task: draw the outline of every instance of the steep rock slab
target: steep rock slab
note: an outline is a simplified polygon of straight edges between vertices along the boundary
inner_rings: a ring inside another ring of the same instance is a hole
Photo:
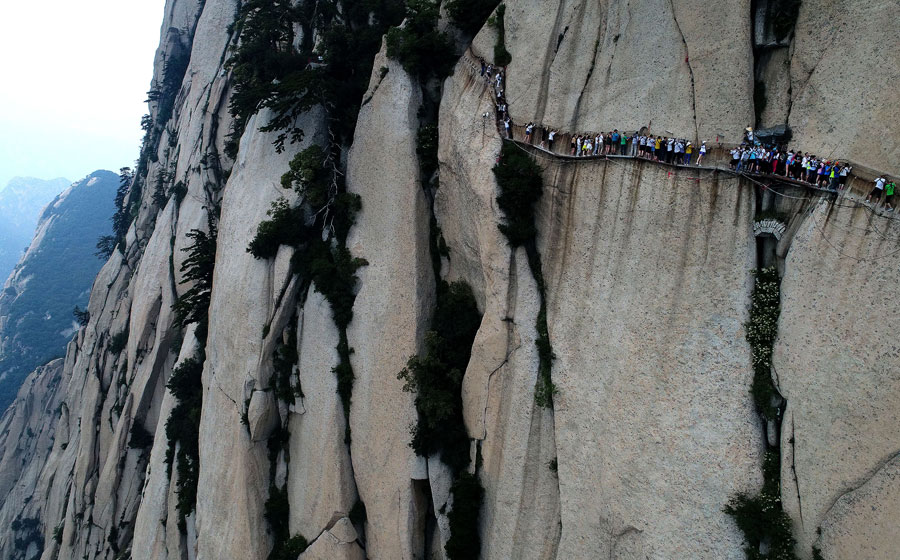
[[[900,249],[900,228],[895,220],[874,216],[863,206],[832,207],[822,201],[800,227],[788,252],[782,289],[782,311],[773,360],[781,392],[788,401],[783,427],[782,491],[785,507],[794,520],[800,552],[808,556],[817,538],[817,529],[827,523],[841,533],[859,525],[857,518],[842,519],[843,515],[857,515],[862,502],[880,510],[895,489],[881,495],[870,491],[855,492],[900,451],[900,356],[894,335],[900,328],[900,310],[891,301],[891,291],[900,281],[895,253]],[[868,534],[866,549],[890,558],[898,544],[895,528],[875,525],[852,537],[854,543]],[[845,544],[830,554],[828,547],[839,544],[831,537],[822,544],[827,557],[838,557]],[[844,495],[850,493],[853,506],[834,506]],[[883,480],[874,486],[885,487]]]
[[[177,520],[177,497],[176,476],[169,476],[165,458],[169,443],[165,435],[165,425],[176,402],[170,391],[166,391],[162,396],[157,424],[148,428],[150,432],[156,434],[148,459],[148,474],[142,490],[142,499],[135,518],[135,528],[132,549],[132,557],[136,560],[148,559],[159,560],[180,559],[186,557],[196,557],[196,541],[188,543],[181,533],[176,522],[163,524],[162,520]],[[184,342],[180,351],[176,365],[194,356],[199,346],[195,336],[196,324],[191,324],[186,329]]]
[[[900,483],[900,458],[895,456],[861,487],[840,497],[823,522],[820,543],[824,558],[832,559],[852,558],[862,560],[878,560],[888,557],[896,551],[899,543],[896,529],[897,519],[900,519]]]
[[[534,400],[534,389],[538,376],[538,366],[536,320],[540,306],[539,293],[523,248],[516,250],[511,266],[507,312],[504,318],[494,316],[484,322],[477,341],[485,344],[486,348],[478,348],[480,357],[491,358],[491,343],[498,343],[496,350],[503,349],[505,356],[498,366],[496,360],[471,360],[468,370],[474,374],[476,369],[493,366],[484,389],[484,402],[466,401],[466,405],[483,404],[482,479],[486,492],[482,518],[483,538],[482,557],[486,559],[554,559],[559,538],[560,507],[559,485],[552,463],[556,458],[553,411],[537,406]],[[496,337],[481,334],[495,332],[487,327],[491,319],[503,327]]]
[[[62,414],[62,401],[67,389],[67,380],[63,376],[63,360],[58,359],[38,368],[27,377],[20,388],[16,399],[0,418],[0,526],[6,527],[6,537],[0,540],[0,557],[15,558],[20,550],[15,540],[31,541],[32,551],[37,550],[37,539],[41,539],[47,549],[55,547],[53,536],[59,518],[50,518],[48,508],[33,498],[48,490],[41,480],[41,473],[45,465],[56,463],[63,451],[53,442],[65,434],[57,434],[57,421]],[[36,526],[23,526],[18,530],[12,530],[12,523],[29,519],[44,520]]]
[[[484,558],[554,558],[559,529],[558,483],[548,465],[555,455],[552,413],[535,407],[533,394],[536,377],[535,320],[539,306],[536,285],[523,252],[513,253],[496,225],[501,220],[496,204],[497,188],[492,169],[501,145],[494,124],[479,117],[490,109],[490,93],[483,79],[463,60],[445,86],[440,115],[440,144],[441,186],[436,195],[435,213],[451,251],[445,267],[448,279],[468,281],[485,315],[473,344],[472,355],[463,382],[464,418],[469,435],[479,441],[484,468],[479,472],[486,492],[481,521]],[[449,481],[431,468],[435,509],[440,513],[449,489]],[[448,535],[439,514],[439,525],[445,540]]]
[[[900,21],[900,4],[892,0],[807,0],[802,3],[796,29],[791,66],[792,101],[789,121],[797,147],[824,157],[847,158],[874,169],[900,175],[900,134],[896,127],[886,129],[883,123],[892,122],[900,111],[900,96],[897,85],[900,80],[900,36],[892,31],[889,22]]]
[[[676,135],[709,140],[739,140],[744,127],[753,122],[752,85],[752,55],[750,51],[750,0],[730,0],[713,5],[695,0],[651,0],[646,2],[565,0],[552,1],[519,0],[506,3],[506,46],[512,55],[507,89],[514,121],[522,123],[533,120],[566,130],[636,130],[649,125],[651,133]],[[490,61],[496,33],[487,27],[476,39],[474,50]]]
[[[304,553],[299,556],[298,560],[364,560],[367,556],[356,540],[357,534],[349,518],[343,517],[326,530],[325,529]]]
[[[425,513],[416,511],[412,479],[426,477],[423,462],[411,451],[409,427],[417,420],[412,395],[403,392],[397,373],[404,367],[409,356],[418,353],[433,308],[434,288],[428,242],[430,212],[420,183],[415,141],[421,95],[418,86],[397,63],[378,55],[373,68],[386,67],[390,70],[375,90],[376,75],[366,97],[372,100],[361,109],[348,165],[348,190],[362,195],[363,207],[347,243],[354,256],[365,258],[370,264],[358,271],[360,286],[348,335],[350,346],[356,350],[351,359],[355,375],[350,422],[352,433],[352,457],[358,490],[367,510],[367,556],[377,560],[418,558],[423,552],[422,532],[416,528]]]
[[[297,412],[290,415],[290,462],[288,478],[288,494],[291,505],[291,532],[312,539],[324,529],[338,513],[345,515],[350,511],[357,496],[348,447],[344,442],[345,426],[344,412],[337,390],[337,378],[331,369],[339,363],[336,348],[340,335],[334,323],[329,303],[312,286],[304,304],[298,327],[299,377],[304,396],[298,403]]]
[[[296,196],[280,186],[280,177],[289,167],[292,152],[277,154],[272,145],[276,134],[259,132],[258,128],[269,120],[265,111],[249,119],[234,168],[223,195],[213,288],[209,312],[209,339],[203,376],[204,396],[200,430],[200,466],[197,517],[199,536],[199,559],[233,557],[264,560],[271,545],[263,512],[269,484],[269,462],[266,443],[253,443],[241,421],[246,388],[266,388],[271,367],[271,348],[264,346],[263,330],[272,316],[281,285],[281,278],[274,279],[274,261],[255,259],[246,249],[273,201],[282,196]],[[319,138],[320,118],[316,112],[305,115],[298,124],[307,134],[298,151]]]
[[[651,164],[613,161],[569,165],[551,162],[544,170],[548,187],[541,206],[542,251],[548,284],[550,336],[556,356],[552,375],[559,388],[555,409],[563,533],[558,558],[744,558],[742,535],[722,508],[736,491],[751,491],[760,483],[761,435],[748,391],[751,377],[750,354],[742,326],[747,314],[755,252],[751,229],[753,206],[750,188],[738,180],[707,171],[675,170]]]

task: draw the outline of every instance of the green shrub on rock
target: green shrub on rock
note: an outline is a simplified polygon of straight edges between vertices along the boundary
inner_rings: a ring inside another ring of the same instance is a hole
[[[439,3],[433,0],[408,0],[407,5],[406,20],[403,27],[389,29],[386,39],[387,53],[388,57],[397,60],[410,75],[422,77],[432,75],[442,78],[450,74],[456,59],[453,42],[445,33],[439,31],[437,26],[439,18]]]
[[[469,35],[475,35],[481,28],[490,15],[499,4],[499,0],[450,0],[445,3],[447,12],[453,24],[458,28]]]
[[[507,239],[512,247],[519,247],[535,239],[537,233],[534,206],[543,195],[543,182],[540,167],[529,155],[510,142],[505,142],[501,150],[499,161],[493,170],[500,189],[500,194],[496,200],[505,217],[506,222],[498,226]]]
[[[452,508],[447,515],[451,530],[451,535],[444,547],[449,560],[469,560],[479,557],[481,541],[478,529],[478,522],[484,494],[484,490],[477,476],[464,471],[456,480],[451,487],[453,498]]]

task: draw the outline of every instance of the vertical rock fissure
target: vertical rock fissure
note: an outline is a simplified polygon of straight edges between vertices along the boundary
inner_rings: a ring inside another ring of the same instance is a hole
[[[497,201],[506,221],[497,226],[505,236],[511,248],[524,247],[530,269],[537,285],[540,307],[536,322],[537,337],[535,343],[538,350],[539,368],[534,400],[539,406],[552,409],[554,396],[558,391],[552,380],[552,363],[555,358],[550,340],[547,319],[546,287],[542,271],[541,257],[537,247],[537,229],[534,206],[543,195],[542,169],[528,154],[513,142],[505,141],[502,147],[498,162],[493,169],[500,191]]]
[[[695,128],[695,141],[699,141],[699,125],[697,117],[697,98],[694,72],[690,60],[690,54],[688,45],[684,34],[676,14],[676,10],[674,0],[669,0],[672,13],[673,20],[683,43],[685,55],[685,63],[688,68],[690,77],[691,87],[692,108],[693,120]]]
[[[791,436],[789,442],[791,446],[791,470],[794,481],[798,507],[798,511],[801,527],[803,526],[803,514],[801,494],[799,486],[799,479],[796,466],[796,440],[795,421],[792,415],[791,420]]]
[[[749,319],[745,325],[746,339],[751,348],[753,376],[750,391],[764,436],[765,450],[762,468],[763,486],[757,494],[741,493],[734,496],[723,510],[731,516],[744,535],[747,544],[745,551],[748,559],[793,560],[797,558],[795,551],[796,541],[793,535],[793,522],[783,507],[781,469],[781,428],[786,404],[773,379],[772,355],[775,341],[777,337],[781,298],[781,276],[775,264],[751,271],[754,276],[754,286],[751,297]],[[762,237],[755,237],[759,265],[776,261],[762,251],[774,251],[774,245],[766,243]],[[759,204],[760,213],[766,210]],[[757,193],[758,201],[763,198]]]
[[[546,48],[546,56],[543,57],[544,63],[541,69],[537,100],[534,119],[535,122],[542,122],[545,115],[548,99],[549,85],[551,74],[551,69],[555,59],[556,55],[568,29],[568,26],[560,33],[563,21],[566,7],[568,2],[565,0],[561,0],[557,9],[553,27],[550,33],[548,33],[548,44]]]
[[[782,92],[771,90],[777,83],[768,83],[766,77],[775,54],[779,51],[790,51],[794,36],[801,0],[782,0],[778,1],[762,0],[752,0],[750,6],[750,17],[752,44],[754,85],[753,92],[756,128],[779,123],[764,123],[762,118],[770,98],[779,97]],[[793,103],[792,80],[787,79],[788,89],[786,93],[787,105],[783,122],[788,124]]]
[[[597,58],[600,51],[600,46],[601,42],[600,37],[601,30],[598,28],[598,36],[595,42],[590,66],[586,75],[585,80],[578,97],[573,112],[573,121],[570,125],[570,130],[576,130],[578,126],[576,122],[580,113],[581,104],[585,93],[587,89],[595,69]]]

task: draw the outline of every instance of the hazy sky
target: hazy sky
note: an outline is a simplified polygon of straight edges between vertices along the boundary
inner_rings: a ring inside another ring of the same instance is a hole
[[[97,169],[117,170],[123,166],[132,166],[137,157],[141,138],[140,117],[148,111],[144,102],[151,78],[154,53],[158,44],[165,0],[15,0],[4,4],[0,27],[0,190],[13,176],[30,176],[47,179],[62,176],[74,181]]]

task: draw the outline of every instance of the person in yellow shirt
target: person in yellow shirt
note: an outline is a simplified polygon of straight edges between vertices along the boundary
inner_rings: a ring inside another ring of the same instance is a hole
[[[688,142],[685,147],[684,165],[689,165],[692,157],[693,147],[692,143]]]
[[[654,161],[659,161],[659,157],[661,145],[661,138],[657,136],[655,140]]]

